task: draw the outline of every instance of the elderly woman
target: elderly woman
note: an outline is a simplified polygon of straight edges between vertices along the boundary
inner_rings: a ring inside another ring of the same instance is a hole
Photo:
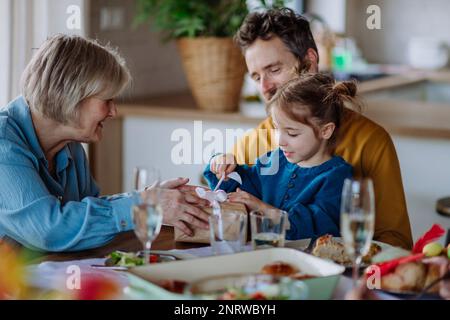
[[[130,211],[133,203],[131,194],[122,194],[100,198],[98,188],[91,175],[85,153],[81,143],[91,143],[101,140],[103,123],[117,114],[113,99],[120,94],[130,81],[129,72],[122,58],[112,49],[77,36],[58,35],[48,39],[35,54],[23,74],[22,81],[23,94],[0,111],[0,238],[7,236],[32,249],[48,251],[70,251],[87,249],[103,245],[120,232],[134,229]],[[207,214],[194,205],[200,201],[190,194],[186,178],[163,182],[160,194],[160,201],[164,214],[163,222],[173,225],[188,234],[193,234],[188,224],[207,229]]]

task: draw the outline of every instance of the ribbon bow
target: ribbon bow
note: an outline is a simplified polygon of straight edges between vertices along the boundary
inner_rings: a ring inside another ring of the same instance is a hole
[[[211,205],[213,209],[213,214],[220,214],[220,203],[225,202],[228,198],[228,194],[223,190],[218,189],[225,178],[225,174],[224,173],[213,191],[208,191],[198,186],[195,190],[197,194],[200,198],[208,200]],[[228,174],[228,178],[232,179],[242,185],[242,180],[240,176],[237,172],[233,172]]]

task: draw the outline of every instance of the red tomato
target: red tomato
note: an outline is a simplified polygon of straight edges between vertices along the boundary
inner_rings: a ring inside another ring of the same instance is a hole
[[[267,298],[263,293],[259,292],[255,292],[251,297],[252,300],[267,300]]]
[[[149,263],[157,263],[158,261],[158,255],[150,255],[149,259]]]

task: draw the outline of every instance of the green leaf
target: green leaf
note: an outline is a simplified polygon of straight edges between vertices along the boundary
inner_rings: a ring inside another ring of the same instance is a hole
[[[134,21],[135,26],[149,22],[152,28],[156,31],[162,32],[163,38],[166,40],[183,37],[214,36],[233,36],[240,26],[248,13],[246,0],[140,0],[136,0],[136,13]],[[265,1],[261,0],[265,7]]]

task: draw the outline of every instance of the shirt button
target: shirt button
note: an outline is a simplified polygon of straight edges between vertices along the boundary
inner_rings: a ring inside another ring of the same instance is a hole
[[[61,196],[59,196],[57,197],[59,201],[62,201],[63,199],[63,197]]]
[[[289,195],[285,195],[284,199],[286,200],[289,199]]]
[[[121,222],[120,223],[122,228],[125,229],[127,225],[126,221],[125,220],[121,220]]]
[[[294,186],[294,184],[293,183],[289,183],[288,186],[288,188],[293,188]]]
[[[295,173],[290,177],[293,179],[295,179],[297,176],[297,174]]]

